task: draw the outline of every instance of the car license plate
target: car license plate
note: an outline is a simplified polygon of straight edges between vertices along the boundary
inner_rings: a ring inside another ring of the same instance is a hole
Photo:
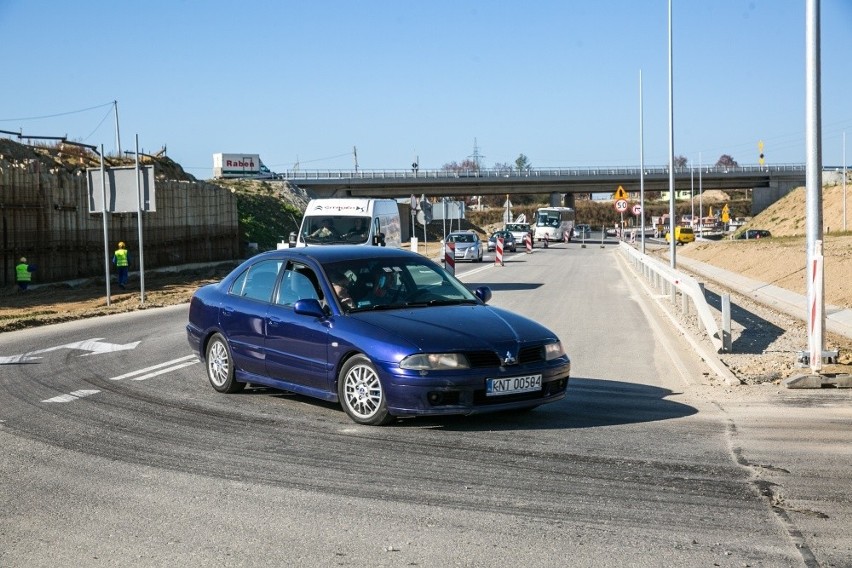
[[[536,391],[541,389],[542,383],[542,375],[533,375],[507,378],[491,379],[486,379],[486,396],[496,396]]]

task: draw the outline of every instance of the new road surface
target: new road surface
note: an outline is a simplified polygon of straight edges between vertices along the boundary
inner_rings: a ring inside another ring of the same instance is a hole
[[[850,436],[852,417],[848,392],[733,389],[713,381],[700,359],[663,319],[616,248],[570,243],[507,256],[504,267],[486,263],[460,266],[457,272],[466,284],[492,286],[493,303],[539,320],[559,334],[574,364],[567,399],[524,413],[403,421],[381,428],[354,425],[336,405],[257,387],[231,396],[216,393],[207,383],[202,365],[190,355],[185,336],[186,304],[2,334],[0,359],[0,566],[727,566],[852,566],[848,529],[852,524]]]

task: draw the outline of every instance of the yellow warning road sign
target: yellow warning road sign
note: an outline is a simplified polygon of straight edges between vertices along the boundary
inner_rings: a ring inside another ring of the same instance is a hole
[[[618,188],[614,194],[613,195],[613,199],[616,200],[628,200],[629,198],[628,194],[624,189],[622,186],[618,186]]]

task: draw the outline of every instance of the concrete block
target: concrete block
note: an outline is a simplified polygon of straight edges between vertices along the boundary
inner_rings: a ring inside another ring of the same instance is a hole
[[[839,374],[831,378],[829,382],[838,388],[852,388],[852,374]]]
[[[788,378],[782,381],[782,385],[789,389],[798,388],[822,388],[825,377],[811,374],[812,375],[796,375]]]

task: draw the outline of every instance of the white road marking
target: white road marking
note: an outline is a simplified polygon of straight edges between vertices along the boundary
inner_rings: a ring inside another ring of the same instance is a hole
[[[195,355],[189,355],[184,357],[121,375],[110,379],[111,380],[119,380],[127,378],[138,381],[147,379],[201,362]],[[57,396],[41,401],[48,403],[57,403],[72,402],[84,397],[99,393],[100,390],[84,390],[71,391],[71,393]]]
[[[78,390],[72,392],[68,394],[58,396],[48,399],[43,400],[42,402],[50,403],[59,402],[71,402],[87,396],[88,396],[102,392],[99,390]]]
[[[197,358],[191,361],[165,368],[159,371],[146,374],[138,377],[135,377],[131,380],[139,381],[154,377],[175,370],[193,365],[200,362]]]
[[[114,381],[130,378],[133,380],[143,380],[200,362],[198,358],[194,355],[189,355],[184,357],[169,361],[121,375],[110,379]]]
[[[104,338],[94,338],[81,341],[33,351],[17,355],[0,357],[0,364],[11,364],[30,363],[42,358],[34,355],[57,351],[63,349],[71,349],[89,351],[81,356],[86,356],[94,354],[100,354],[135,349],[140,343],[140,341],[133,342],[125,344],[115,344],[101,341]]]

